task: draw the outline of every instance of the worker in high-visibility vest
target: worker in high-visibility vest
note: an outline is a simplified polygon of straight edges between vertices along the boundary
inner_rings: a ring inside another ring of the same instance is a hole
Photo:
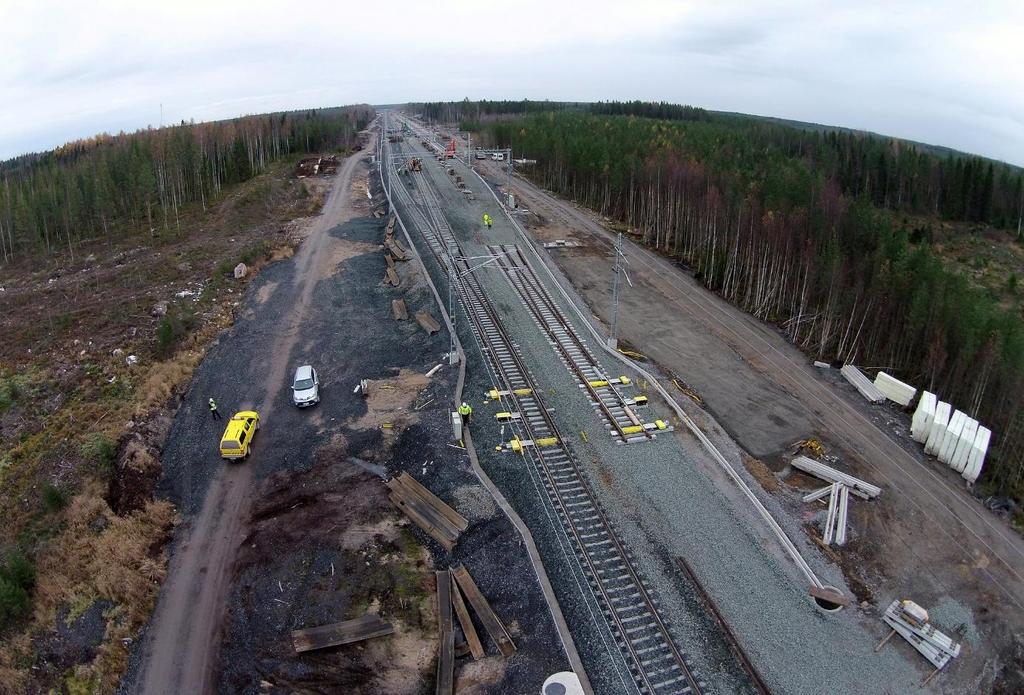
[[[489,230],[492,226],[493,221],[489,214],[485,213],[483,215],[483,223]]]
[[[466,402],[464,400],[458,408],[458,411],[464,422],[471,422],[472,418],[473,408]]]
[[[211,397],[209,400],[209,407],[211,414],[213,420],[217,420],[221,417],[215,400]]]

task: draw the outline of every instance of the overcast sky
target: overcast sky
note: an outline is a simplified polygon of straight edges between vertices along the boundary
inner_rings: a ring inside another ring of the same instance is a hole
[[[0,0],[0,159],[94,134],[154,126],[162,123],[216,119],[275,110],[347,104],[473,98],[519,98],[586,101],[617,99],[659,100],[857,128],[947,146],[1024,165],[1024,1],[759,1],[755,0],[530,2],[392,0],[388,2],[220,0],[53,2],[46,0]]]

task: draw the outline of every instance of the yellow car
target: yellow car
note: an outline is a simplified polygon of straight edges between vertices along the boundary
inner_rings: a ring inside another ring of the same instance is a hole
[[[259,428],[259,414],[254,411],[241,411],[232,416],[228,422],[220,443],[220,452],[222,457],[226,459],[242,459],[248,457],[253,436]]]

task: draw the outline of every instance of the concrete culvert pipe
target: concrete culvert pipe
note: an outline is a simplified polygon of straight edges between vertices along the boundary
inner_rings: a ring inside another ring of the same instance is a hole
[[[820,596],[812,596],[813,600],[819,609],[829,613],[834,613],[838,612],[843,608],[843,604],[836,602]],[[827,585],[823,587],[823,591],[833,592],[841,597],[843,595],[837,588]]]

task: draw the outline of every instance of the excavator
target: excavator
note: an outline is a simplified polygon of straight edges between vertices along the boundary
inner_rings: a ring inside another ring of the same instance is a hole
[[[456,153],[456,141],[453,136],[448,144],[445,154],[445,158],[448,159],[454,158]]]

